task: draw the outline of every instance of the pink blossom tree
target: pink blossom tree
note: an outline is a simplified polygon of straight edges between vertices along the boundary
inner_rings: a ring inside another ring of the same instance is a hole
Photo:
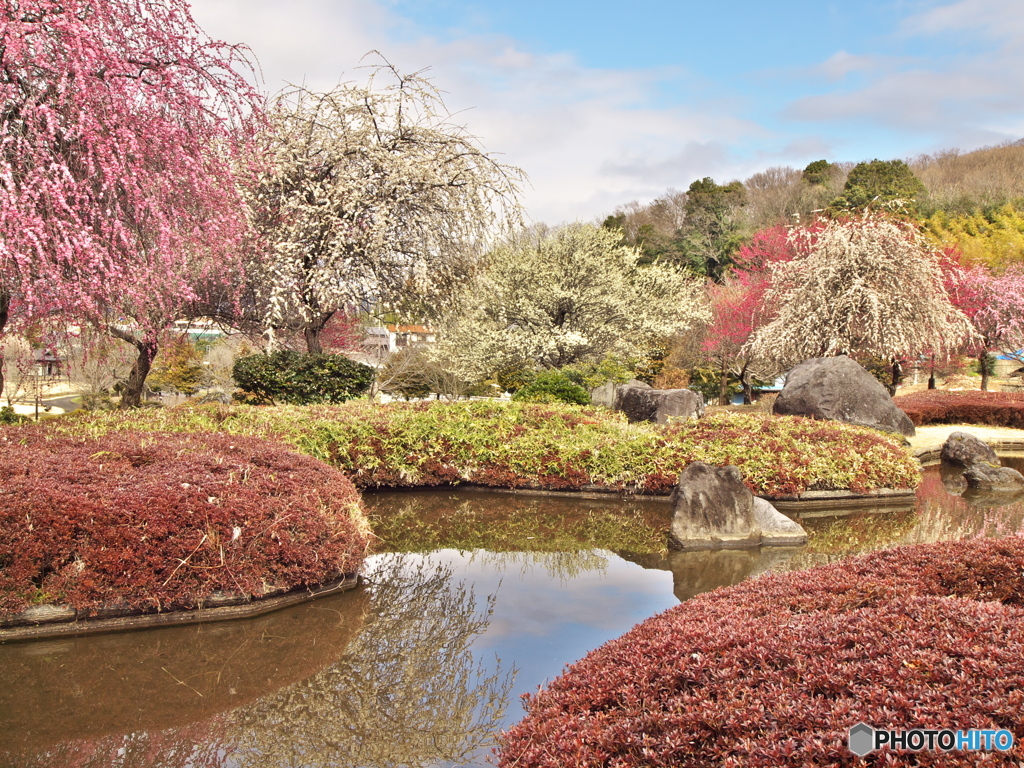
[[[245,220],[233,179],[230,158],[235,145],[231,129],[253,114],[259,99],[239,70],[248,66],[244,49],[209,40],[194,23],[185,0],[0,0],[0,334],[38,317],[76,318],[122,330],[131,325],[133,344],[141,339],[140,366],[147,369],[161,330],[145,318],[173,316],[174,306],[194,297],[190,280],[196,260],[218,261],[237,251]],[[121,321],[125,315],[138,315],[144,320]]]
[[[757,369],[757,360],[752,355],[748,342],[755,330],[770,319],[771,311],[764,306],[764,296],[771,285],[771,265],[790,262],[797,255],[787,227],[777,226],[757,232],[752,239],[738,251],[734,259],[735,270],[720,283],[709,283],[708,292],[713,318],[706,332],[702,350],[716,365],[720,373],[720,404],[727,404],[729,375],[735,376],[743,388],[745,402],[750,402],[752,396],[750,378],[753,369]]]
[[[977,355],[982,378],[981,389],[987,391],[989,382],[988,355],[994,351],[1003,351],[1020,356],[1024,341],[1024,268],[1014,264],[1002,271],[995,271],[984,265],[977,265],[971,268],[952,271],[948,282],[953,303],[966,315],[977,333],[977,340],[970,346],[970,351]]]

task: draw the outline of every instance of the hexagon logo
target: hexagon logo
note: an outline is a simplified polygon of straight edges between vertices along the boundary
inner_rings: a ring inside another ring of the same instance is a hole
[[[862,722],[849,729],[848,743],[848,747],[851,752],[859,756],[865,756],[874,750],[874,728]]]

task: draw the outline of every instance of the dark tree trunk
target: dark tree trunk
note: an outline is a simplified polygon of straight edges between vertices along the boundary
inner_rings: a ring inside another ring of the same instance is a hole
[[[0,290],[0,339],[2,339],[4,329],[9,319],[10,301],[10,294],[5,290]],[[3,369],[4,359],[2,347],[0,347],[0,395],[3,394],[5,381],[4,383]]]
[[[159,348],[158,341],[137,339],[130,333],[121,330],[112,326],[108,326],[108,332],[117,339],[127,342],[136,348],[138,355],[123,390],[119,407],[123,409],[140,407],[142,403],[145,382]]]
[[[745,405],[749,405],[753,403],[753,389],[748,376],[748,366],[745,362],[739,374],[739,378],[743,394],[743,401]]]
[[[988,356],[989,358],[987,347],[979,355],[979,368],[981,375],[981,390],[986,391],[988,390],[989,379]]]
[[[928,381],[928,389],[932,390],[936,389],[935,362],[935,358],[933,354],[931,361],[931,368],[930,375]]]
[[[888,388],[891,396],[895,396],[898,387],[902,380],[903,374],[902,367],[898,359],[893,358],[891,362],[891,382]]]
[[[304,338],[308,354],[323,354],[323,349],[321,335],[324,328],[333,316],[334,312],[323,313],[314,320],[310,321],[303,329]]]

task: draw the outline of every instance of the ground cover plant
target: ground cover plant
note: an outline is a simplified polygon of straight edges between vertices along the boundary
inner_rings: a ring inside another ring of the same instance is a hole
[[[961,391],[928,390],[894,398],[895,404],[904,411],[917,427],[933,423],[944,424],[969,423],[1018,428],[1024,428],[1024,392],[997,392],[973,390]]]
[[[53,421],[48,428],[60,432],[97,435],[125,428],[171,431],[217,431],[277,438],[344,471],[359,488],[414,487],[467,483],[489,486],[573,490],[595,486],[611,490],[655,494],[670,492],[684,466],[697,460],[716,465],[738,465],[753,492],[763,495],[797,494],[809,489],[850,489],[861,492],[879,488],[915,488],[919,480],[919,466],[897,439],[872,430],[838,423],[754,413],[723,413],[663,427],[652,424],[628,424],[622,415],[597,408],[566,405],[476,401],[456,403],[394,403],[382,406],[361,401],[333,406],[255,408],[246,406],[167,409],[126,414],[88,413]]]
[[[168,434],[127,431],[92,437],[57,435],[38,427],[14,427],[0,432],[0,559],[0,620],[33,604],[58,603],[92,614],[101,606],[154,611],[194,607],[218,591],[253,597],[327,581],[356,572],[364,556],[368,533],[357,490],[342,473],[285,446],[256,438],[222,434]]]
[[[751,768],[790,766],[901,765],[940,766],[1018,765],[1022,756],[1024,683],[1024,537],[926,544],[883,551],[812,569],[765,576],[696,597],[645,622],[571,666],[544,690],[526,698],[528,716],[503,735],[499,764],[508,768],[634,766],[712,765]],[[1008,753],[876,751],[860,759],[847,750],[848,728],[860,722],[886,728],[977,729],[1010,730],[1018,744]]]

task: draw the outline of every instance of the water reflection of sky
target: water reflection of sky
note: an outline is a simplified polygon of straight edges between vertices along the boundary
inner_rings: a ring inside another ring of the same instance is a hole
[[[453,582],[463,581],[472,585],[477,598],[496,597],[489,626],[473,645],[474,655],[487,666],[500,659],[503,666],[514,664],[518,673],[505,720],[509,725],[521,717],[521,707],[516,702],[520,693],[535,691],[540,684],[560,674],[566,665],[651,616],[678,603],[673,594],[673,578],[670,571],[648,570],[606,551],[579,553],[579,560],[592,567],[577,570],[580,562],[567,561],[566,553],[506,553],[460,552],[452,549],[411,556],[431,563],[451,568]],[[372,557],[368,568],[372,579],[376,566]]]

